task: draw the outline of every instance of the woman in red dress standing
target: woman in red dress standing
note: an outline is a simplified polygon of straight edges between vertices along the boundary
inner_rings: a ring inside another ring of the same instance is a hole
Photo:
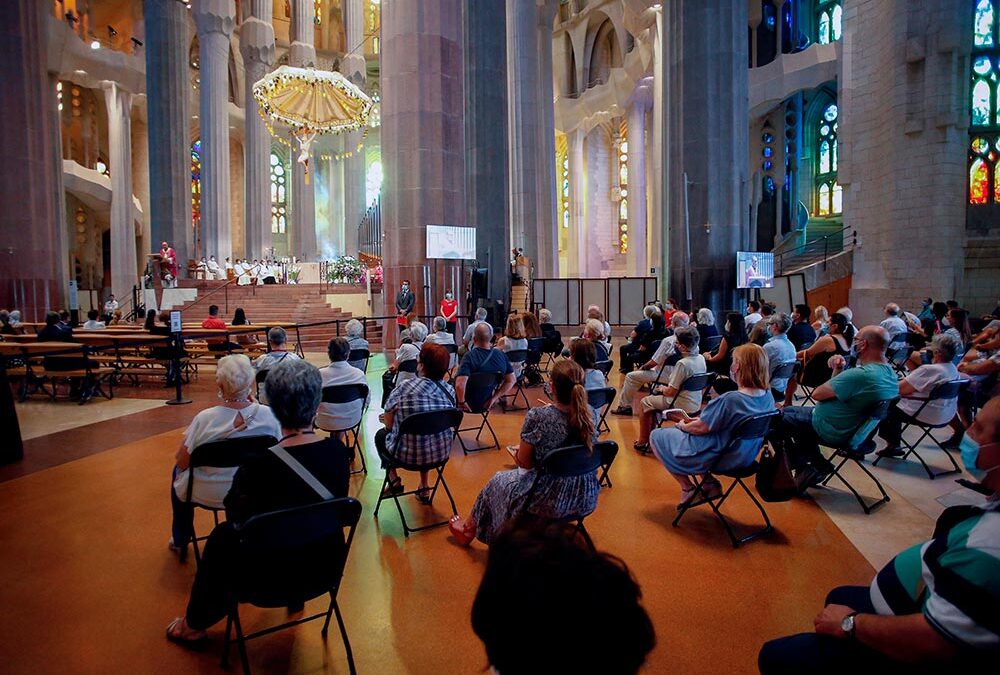
[[[457,300],[455,300],[452,291],[445,292],[445,298],[441,301],[440,308],[440,315],[444,317],[447,323],[447,331],[456,336],[457,316]]]

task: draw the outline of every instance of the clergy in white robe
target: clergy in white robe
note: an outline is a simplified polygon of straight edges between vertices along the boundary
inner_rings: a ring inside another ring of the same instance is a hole
[[[224,278],[224,274],[217,261],[216,260],[215,256],[211,256],[208,261],[207,265],[208,277],[210,279],[218,280]]]

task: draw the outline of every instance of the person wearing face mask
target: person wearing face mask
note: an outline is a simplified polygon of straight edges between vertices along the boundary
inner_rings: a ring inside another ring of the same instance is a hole
[[[993,398],[981,410],[963,442],[963,458],[972,473],[984,475],[978,490],[989,494],[984,506],[956,506],[945,509],[937,521],[931,539],[904,550],[879,571],[869,586],[847,586],[834,589],[827,597],[825,606],[814,620],[815,631],[765,642],[757,658],[761,675],[778,675],[807,672],[818,675],[856,671],[886,673],[984,672],[981,666],[996,661],[1000,648],[1000,500],[1000,398]]]
[[[447,332],[451,333],[453,337],[456,335],[457,317],[457,312],[458,302],[454,299],[454,295],[450,290],[445,293],[445,297],[440,304],[440,315],[445,319]]]
[[[395,299],[395,308],[397,313],[396,322],[398,327],[398,331],[401,332],[408,327],[408,315],[413,309],[415,305],[415,296],[410,289],[410,280],[404,279],[398,292]]]

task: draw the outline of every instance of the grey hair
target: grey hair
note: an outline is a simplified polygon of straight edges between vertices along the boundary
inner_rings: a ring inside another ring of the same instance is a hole
[[[419,321],[413,321],[410,325],[410,333],[411,339],[415,342],[424,342],[428,333],[427,325]]]
[[[683,346],[689,350],[697,349],[700,339],[700,335],[695,326],[686,325],[678,328],[674,331],[674,335],[678,344]]]
[[[946,361],[953,361],[955,358],[964,348],[961,340],[953,335],[948,333],[940,333],[933,337],[931,346],[932,350],[940,352],[944,355]]]
[[[885,305],[884,311],[891,316],[898,316],[900,313],[900,308],[898,304],[894,303],[889,303]]]
[[[279,327],[273,327],[267,332],[268,342],[275,345],[284,345],[287,340],[287,334],[283,327],[277,326]]]
[[[489,343],[493,335],[493,328],[489,323],[483,322],[476,325],[473,336],[473,341],[477,343]]]
[[[701,308],[696,312],[697,322],[702,325],[711,326],[715,326],[715,317],[712,311],[707,308]]]
[[[445,318],[441,316],[436,316],[433,321],[433,327],[436,332],[444,331],[447,327],[447,322]]]
[[[853,312],[849,307],[845,306],[839,309],[835,312],[843,315],[847,320],[850,324],[853,320]]]
[[[12,322],[20,322],[21,318],[21,314],[20,310],[12,310],[9,315]]]
[[[597,319],[588,319],[585,323],[585,333],[594,339],[594,340],[603,341],[605,337],[604,334],[604,329],[603,322]]]
[[[345,328],[346,335],[350,338],[362,337],[364,330],[362,324],[358,319],[351,319],[346,323]]]
[[[675,329],[681,327],[689,325],[690,321],[689,317],[685,312],[677,311],[672,315],[671,320],[671,324]]]
[[[643,310],[643,314],[645,318],[652,318],[655,314],[659,313],[659,309],[654,305],[646,305]]]
[[[281,425],[284,429],[300,429],[310,426],[321,401],[322,395],[322,376],[315,366],[302,359],[286,360],[270,370],[265,384],[268,404]]]
[[[246,355],[238,354],[225,356],[218,360],[216,371],[216,381],[222,388],[224,397],[234,399],[242,398],[248,396],[255,380],[254,368]]]
[[[488,314],[487,310],[484,308],[478,308],[475,313],[475,320],[480,321],[485,320]]]
[[[347,361],[350,355],[351,348],[348,339],[337,335],[329,340],[327,351],[331,363],[336,362]]]
[[[540,323],[551,323],[552,316],[550,311],[544,308],[539,310],[539,319]]]
[[[787,333],[792,324],[790,317],[785,312],[780,312],[771,316],[768,321],[768,325],[773,325],[778,327],[780,333]]]

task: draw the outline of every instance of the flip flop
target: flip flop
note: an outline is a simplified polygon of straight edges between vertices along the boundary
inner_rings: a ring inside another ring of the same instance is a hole
[[[417,501],[424,505],[431,505],[432,501],[432,497],[431,496],[433,493],[432,489],[428,485],[428,487],[419,488],[415,493],[415,497]]]
[[[166,627],[166,638],[170,641],[188,648],[197,649],[204,647],[208,642],[208,635],[203,631],[195,631],[200,633],[200,636],[195,638],[189,637],[184,637],[176,633],[176,630],[185,619],[177,617]]]
[[[650,454],[650,447],[649,443],[643,443],[636,441],[633,445],[634,450],[638,451],[642,454]]]
[[[389,497],[404,491],[401,478],[397,477],[396,479],[389,481],[382,493],[382,497]]]
[[[460,546],[466,547],[470,546],[473,538],[466,534],[464,530],[458,522],[462,520],[460,516],[456,515],[449,519],[448,527],[452,535]]]

